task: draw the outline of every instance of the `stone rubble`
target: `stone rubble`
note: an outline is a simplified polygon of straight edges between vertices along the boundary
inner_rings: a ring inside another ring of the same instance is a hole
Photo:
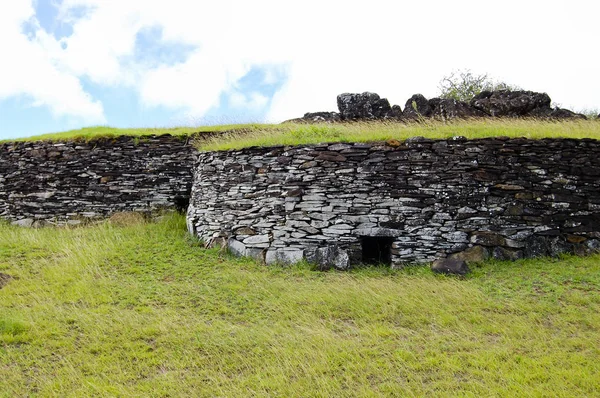
[[[431,118],[440,120],[491,117],[529,117],[559,119],[570,118],[587,119],[584,115],[565,109],[551,107],[551,98],[545,93],[540,93],[529,91],[517,91],[500,90],[496,91],[484,91],[471,99],[468,103],[452,99],[436,98],[428,99],[421,94],[415,94],[406,101],[403,111],[399,105],[390,105],[389,101],[372,92],[356,93],[344,93],[337,96],[338,112],[319,112],[307,113],[301,118],[289,120],[286,122],[301,122],[308,123],[381,120],[388,119],[403,121],[420,120],[424,118]]]

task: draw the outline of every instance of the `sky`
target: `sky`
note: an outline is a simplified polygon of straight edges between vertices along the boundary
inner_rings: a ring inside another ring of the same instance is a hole
[[[372,91],[402,106],[412,94],[421,93],[430,98],[439,95],[439,80],[456,70],[469,70],[529,90],[548,93],[557,105],[575,110],[600,109],[600,56],[598,50],[600,2],[596,0],[506,0],[499,2],[430,0],[425,1],[383,0],[304,0],[296,2],[264,0],[0,0],[0,140],[99,125],[118,127],[165,127],[253,122],[278,122],[316,111],[335,111],[337,93]]]

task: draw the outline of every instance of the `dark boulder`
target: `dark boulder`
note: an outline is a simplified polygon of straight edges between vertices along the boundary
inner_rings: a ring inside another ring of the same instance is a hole
[[[337,122],[341,121],[340,113],[334,112],[313,112],[311,113],[306,113],[302,118],[303,120],[313,122]]]
[[[578,114],[569,110],[556,107],[558,108],[541,108],[535,109],[528,114],[529,117],[544,118],[564,119],[569,118],[580,118],[585,119],[587,118],[583,115]]]
[[[401,119],[403,116],[403,112],[400,106],[398,105],[393,105],[390,117],[398,119]]]
[[[480,263],[485,261],[489,258],[490,254],[488,249],[482,246],[474,246],[461,252],[452,254],[449,258],[466,261],[467,265],[471,264]]]
[[[460,259],[454,258],[445,258],[434,261],[431,265],[431,268],[433,272],[440,273],[449,274],[464,275],[470,271],[465,261]]]
[[[550,247],[548,239],[543,236],[534,235],[527,239],[524,251],[525,257],[530,258],[540,257],[547,256],[550,252]]]
[[[331,123],[340,122],[341,120],[339,113],[335,112],[314,112],[310,113],[305,113],[303,117],[299,118],[292,119],[284,121],[283,123]]]
[[[428,101],[431,111],[430,116],[436,118],[442,119],[443,120],[459,118],[470,118],[487,116],[485,113],[475,108],[464,102],[452,99],[433,98]]]
[[[500,90],[498,91],[484,91],[472,98],[470,102],[471,106],[491,116],[499,117],[504,116],[512,117],[535,116],[551,112],[552,110],[550,106],[551,100],[549,96],[545,93],[540,93],[529,91],[516,91]]]
[[[501,247],[495,247],[492,252],[492,257],[497,260],[504,261],[515,261],[523,258],[523,252],[519,250],[513,250]]]
[[[342,120],[378,119],[387,118],[392,116],[393,112],[388,100],[384,98],[380,98],[376,93],[365,92],[361,94],[357,93],[344,93],[337,96],[337,102],[340,115]]]
[[[420,117],[430,117],[432,110],[428,100],[421,94],[415,94],[407,100],[402,116],[407,119],[417,119]]]
[[[588,118],[584,115],[579,113],[576,113],[567,109],[559,108],[554,108],[550,114],[549,117],[553,118],[566,119],[564,118],[579,119],[586,119]]]

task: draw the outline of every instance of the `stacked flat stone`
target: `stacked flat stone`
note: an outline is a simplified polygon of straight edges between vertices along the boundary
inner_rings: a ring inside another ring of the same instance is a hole
[[[149,212],[167,208],[187,208],[192,179],[192,174],[196,151],[188,141],[189,137],[160,136],[102,138],[88,141],[76,141],[54,142],[50,141],[18,142],[0,144],[0,217],[22,226],[35,226],[47,223],[60,225],[65,224],[77,224],[88,219],[104,218],[116,212],[128,211]]]
[[[234,254],[256,258],[267,263],[294,263],[303,259],[319,263],[321,267],[345,269],[362,261],[361,239],[365,237],[392,238],[391,261],[393,268],[413,263],[425,263],[450,256],[465,258],[475,253],[500,259],[514,259],[564,253],[586,254],[600,249],[600,142],[595,140],[551,139],[535,140],[502,138],[471,140],[457,137],[448,140],[411,139],[406,142],[308,145],[297,147],[250,148],[239,150],[200,153],[197,164],[187,222],[189,231],[209,244],[227,245]]]

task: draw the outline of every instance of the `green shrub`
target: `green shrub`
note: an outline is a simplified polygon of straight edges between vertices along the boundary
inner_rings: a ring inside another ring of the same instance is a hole
[[[438,86],[441,98],[449,99],[453,99],[466,102],[470,101],[474,96],[484,91],[507,90],[519,90],[519,87],[503,82],[498,82],[492,79],[486,74],[475,74],[469,70],[461,70],[453,72],[449,75],[443,77]]]

